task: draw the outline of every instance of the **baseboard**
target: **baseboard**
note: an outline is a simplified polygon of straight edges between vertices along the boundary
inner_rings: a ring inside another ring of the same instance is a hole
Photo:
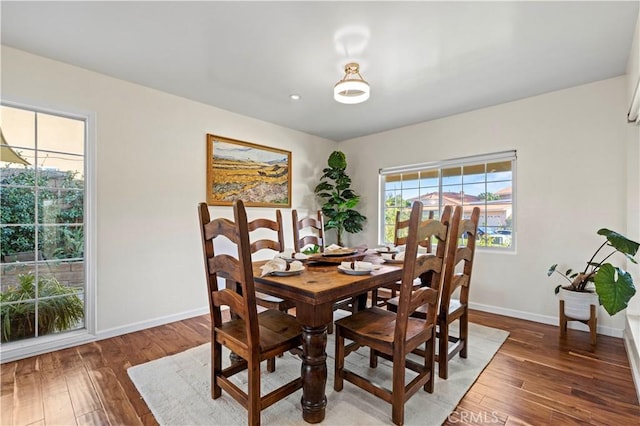
[[[540,323],[558,326],[559,321],[558,317],[535,314],[528,312],[507,309],[494,306],[474,303],[470,303],[469,308],[485,312],[492,313],[515,318],[527,320]],[[608,336],[622,338],[624,334],[624,330],[598,325],[596,333]],[[568,328],[583,331],[589,331],[588,325],[573,321],[568,323]]]
[[[160,317],[151,320],[135,323],[120,327],[117,327],[101,331],[96,334],[96,340],[101,340],[121,335],[138,331],[149,328],[167,324],[178,321],[202,315],[210,313],[208,306],[201,308],[183,312],[176,314]]]
[[[636,315],[627,315],[627,323],[624,335],[624,341],[630,365],[638,399],[640,400],[640,316]]]
[[[71,347],[93,342],[162,325],[210,313],[209,308],[206,307],[197,309],[135,323],[120,327],[116,327],[101,331],[95,334],[91,334],[87,331],[83,330],[49,336],[44,336],[37,339],[29,339],[22,341],[7,343],[3,343],[0,347],[0,364]]]

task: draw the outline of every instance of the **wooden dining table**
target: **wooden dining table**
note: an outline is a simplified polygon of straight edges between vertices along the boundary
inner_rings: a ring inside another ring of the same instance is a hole
[[[363,260],[375,263],[378,267],[369,274],[363,275],[349,275],[338,270],[338,263],[306,262],[304,271],[300,275],[284,276],[268,275],[260,278],[261,267],[266,261],[253,262],[253,271],[256,290],[296,302],[296,317],[302,328],[303,339],[301,372],[303,384],[302,405],[303,419],[309,423],[319,423],[324,419],[326,406],[327,358],[326,350],[328,325],[333,321],[333,303],[355,296],[365,296],[368,291],[401,279],[402,272],[401,265],[392,265],[383,263],[379,255],[373,251],[369,251]]]

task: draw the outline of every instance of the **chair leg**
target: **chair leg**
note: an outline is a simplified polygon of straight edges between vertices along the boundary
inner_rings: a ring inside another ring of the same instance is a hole
[[[260,384],[260,368],[259,363],[252,359],[252,360],[248,362],[248,399],[247,403],[248,417],[248,424],[251,426],[259,426],[260,424],[261,405]]]
[[[370,348],[370,368],[377,368],[378,362],[378,357],[374,349]]]
[[[404,422],[405,386],[405,368],[406,370],[405,354],[402,355],[393,360],[393,369],[392,402],[392,422],[397,425],[402,425]]]
[[[435,377],[435,356],[436,334],[434,329],[431,339],[425,343],[425,347],[424,358],[425,366],[430,372],[430,379],[426,382],[424,386],[424,390],[430,393],[434,393]],[[446,360],[446,353],[445,358]]]
[[[344,339],[341,335],[337,326],[335,332],[335,356],[334,379],[334,390],[340,392],[343,388],[343,382],[344,382],[342,374],[343,374],[344,363],[345,353],[345,343]]]
[[[438,361],[439,377],[443,379],[447,379],[448,375],[448,360],[449,326],[445,321],[441,321],[439,325],[439,340],[438,338],[439,346]]]
[[[273,358],[269,358],[267,361],[267,371],[271,373],[271,372],[275,372],[276,366],[276,361],[275,357]]]
[[[218,399],[221,395],[221,389],[217,382],[216,378],[217,374],[222,370],[222,346],[218,343],[212,342],[211,347],[211,395],[212,399]]]
[[[371,306],[377,306],[378,292],[378,291],[379,290],[375,289],[371,291]]]
[[[467,358],[468,342],[468,312],[466,308],[463,314],[459,320],[459,340],[461,345],[460,356],[462,358]]]

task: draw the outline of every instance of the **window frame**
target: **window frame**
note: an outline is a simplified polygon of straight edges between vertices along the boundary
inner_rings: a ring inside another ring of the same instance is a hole
[[[21,109],[31,112],[84,121],[84,230],[85,236],[84,259],[85,264],[84,313],[84,327],[80,329],[58,334],[40,336],[33,338],[4,343],[0,347],[0,355],[5,362],[94,341],[97,331],[96,255],[97,251],[96,236],[97,213],[96,190],[97,186],[96,179],[96,116],[95,112],[79,110],[66,106],[60,108],[44,104],[35,106],[32,102],[17,101],[13,99],[1,99],[0,105],[12,108]]]
[[[403,166],[398,166],[379,169],[378,180],[378,191],[379,195],[378,204],[378,244],[384,244],[385,238],[385,203],[386,199],[385,176],[391,175],[422,172],[432,170],[438,171],[438,212],[442,212],[443,204],[443,179],[441,171],[447,168],[470,166],[502,161],[511,161],[512,186],[511,203],[511,225],[512,231],[510,247],[481,246],[477,244],[476,249],[496,253],[515,253],[517,245],[517,175],[517,150],[511,150],[498,152],[469,156]],[[485,171],[484,183],[487,184],[487,172]]]

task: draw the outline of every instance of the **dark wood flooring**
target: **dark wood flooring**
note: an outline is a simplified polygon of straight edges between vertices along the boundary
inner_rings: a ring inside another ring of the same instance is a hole
[[[599,335],[596,348],[590,346],[588,333],[570,330],[566,340],[559,340],[557,327],[474,311],[470,317],[473,322],[510,331],[509,338],[445,423],[449,425],[487,424],[510,425],[636,425],[640,424],[640,409],[622,339]],[[0,425],[152,425],[157,423],[127,375],[127,367],[180,352],[209,341],[209,320],[207,315],[1,365]]]

